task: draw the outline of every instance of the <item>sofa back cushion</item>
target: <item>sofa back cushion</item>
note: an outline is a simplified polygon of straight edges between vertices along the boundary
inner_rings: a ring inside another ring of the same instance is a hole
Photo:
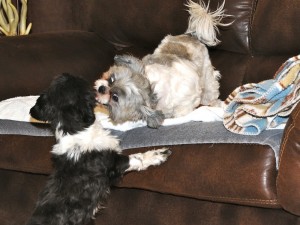
[[[253,19],[251,33],[252,46],[253,52],[257,54],[272,55],[278,55],[282,54],[289,55],[295,55],[299,54],[300,50],[300,28],[299,24],[300,18],[300,1],[290,0],[263,0],[257,1],[257,5]]]
[[[115,54],[130,53],[140,57],[153,51],[165,35],[170,34],[174,35],[181,34],[186,30],[188,19],[186,0],[112,0],[108,1],[102,0],[71,0],[67,1],[51,0],[37,0],[28,2],[28,22],[33,22],[32,34],[51,32],[59,32],[69,30],[80,30],[92,32],[113,45],[119,51]],[[221,98],[225,99],[236,87],[246,83],[255,82],[272,78],[279,66],[292,56],[299,54],[300,48],[300,30],[297,23],[300,19],[300,1],[290,0],[226,0],[225,7],[225,12],[233,16],[232,18],[226,18],[224,22],[234,21],[231,26],[220,28],[219,38],[223,42],[214,48],[210,49],[213,66],[221,72]],[[213,12],[224,0],[210,1],[210,7]],[[99,66],[99,71],[106,69]],[[48,68],[54,65],[49,62]],[[202,0],[207,4],[210,0]],[[100,48],[103,46],[96,46],[93,48]]]

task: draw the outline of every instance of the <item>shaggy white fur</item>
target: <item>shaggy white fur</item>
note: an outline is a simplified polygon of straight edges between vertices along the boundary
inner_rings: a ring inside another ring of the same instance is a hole
[[[175,36],[169,35],[166,36],[152,54],[147,55],[140,60],[131,55],[116,56],[114,65],[95,82],[95,88],[98,92],[96,98],[99,103],[107,106],[109,110],[111,119],[116,123],[123,123],[127,121],[137,121],[141,119],[146,121],[149,127],[156,128],[160,126],[166,118],[174,118],[184,116],[191,112],[200,105],[213,106],[221,106],[221,101],[218,99],[219,95],[219,80],[221,76],[219,72],[213,66],[210,59],[207,46],[212,46],[220,43],[217,38],[218,26],[226,26],[232,23],[225,24],[221,22],[223,18],[228,16],[224,13],[225,1],[215,11],[211,12],[208,5],[207,6],[201,1],[197,3],[189,1],[187,5],[190,15],[188,28],[185,34]]]

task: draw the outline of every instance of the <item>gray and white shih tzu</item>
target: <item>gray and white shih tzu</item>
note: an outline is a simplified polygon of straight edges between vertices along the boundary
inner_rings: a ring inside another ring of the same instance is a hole
[[[165,118],[171,118],[183,116],[191,112],[200,105],[217,106],[220,104],[219,95],[219,83],[220,73],[212,66],[208,51],[207,46],[214,46],[218,44],[217,34],[218,30],[217,26],[224,26],[228,25],[221,22],[222,19],[228,15],[224,14],[224,1],[216,11],[210,12],[207,6],[202,2],[197,3],[189,1],[187,5],[190,15],[188,27],[185,34],[174,36],[169,35],[164,38],[154,52],[140,59],[130,55],[119,55],[115,56],[115,64],[95,82],[95,87],[97,91],[96,100],[101,104],[107,106],[111,120],[115,123],[122,123],[126,121],[146,120],[148,127],[156,128],[160,126]]]

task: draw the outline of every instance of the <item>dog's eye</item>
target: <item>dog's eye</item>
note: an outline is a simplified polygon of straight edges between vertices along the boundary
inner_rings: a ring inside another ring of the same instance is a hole
[[[118,96],[116,93],[113,93],[111,98],[112,98],[113,101],[118,102],[119,97]]]
[[[113,73],[108,80],[109,85],[112,85],[114,83],[115,79],[115,75]]]

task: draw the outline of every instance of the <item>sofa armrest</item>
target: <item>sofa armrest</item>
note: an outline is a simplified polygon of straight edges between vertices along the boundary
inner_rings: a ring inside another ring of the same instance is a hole
[[[281,147],[281,151],[279,161],[279,170],[277,180],[277,185],[278,199],[283,208],[288,211],[296,215],[300,215],[300,191],[299,193],[300,185],[300,134],[300,102],[298,104],[291,114],[286,127],[282,141]]]

